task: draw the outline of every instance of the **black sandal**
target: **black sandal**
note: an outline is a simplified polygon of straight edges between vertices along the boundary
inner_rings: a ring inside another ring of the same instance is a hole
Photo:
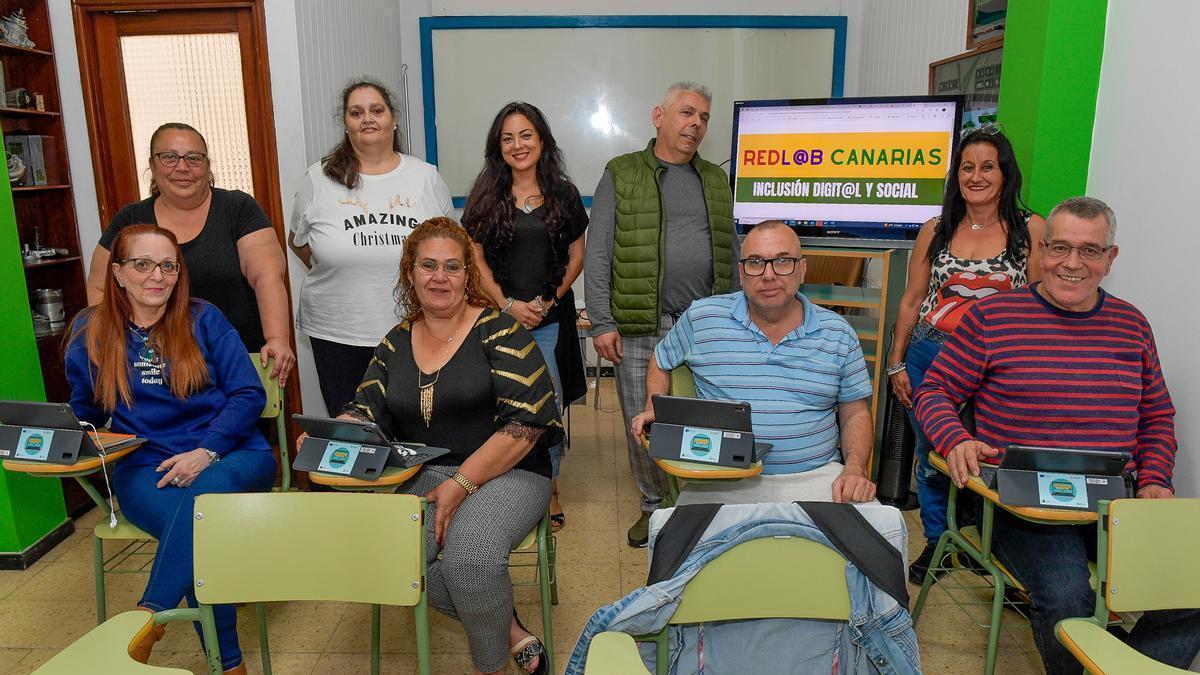
[[[528,673],[532,675],[545,675],[548,671],[545,644],[537,637],[531,633],[509,649],[514,661],[522,673]],[[514,608],[514,618],[520,628],[524,631],[529,632],[524,626]],[[535,669],[530,669],[533,659],[539,660]]]

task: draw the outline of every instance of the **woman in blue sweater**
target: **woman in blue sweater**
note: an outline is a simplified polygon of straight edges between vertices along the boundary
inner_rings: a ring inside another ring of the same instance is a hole
[[[236,330],[212,304],[189,298],[187,269],[174,234],[155,225],[135,225],[122,229],[112,244],[113,258],[100,304],[86,310],[75,320],[66,351],[66,373],[72,389],[71,405],[78,418],[98,426],[110,420],[111,430],[147,438],[146,444],[114,466],[112,481],[125,518],[158,539],[158,550],[139,608],[152,612],[174,608],[185,598],[193,607],[192,504],[198,494],[268,491],[276,475],[275,461],[267,443],[255,426],[265,404],[265,392]],[[245,672],[236,632],[234,607],[215,607],[220,654],[226,672]],[[130,653],[144,662],[164,629],[160,626]]]

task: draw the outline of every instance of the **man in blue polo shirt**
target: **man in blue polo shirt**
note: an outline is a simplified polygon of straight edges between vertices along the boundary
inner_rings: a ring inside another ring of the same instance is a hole
[[[701,398],[749,401],[756,440],[772,443],[774,448],[763,458],[763,476],[730,483],[689,482],[679,502],[706,501],[751,503],[802,500],[861,502],[874,500],[875,489],[866,472],[874,431],[869,405],[872,389],[858,336],[840,315],[812,304],[799,290],[807,267],[797,235],[781,221],[768,221],[757,225],[743,241],[739,266],[742,291],[696,300],[657,346],[648,366],[646,409],[632,421],[632,431],[637,437],[654,418],[651,396],[669,392],[669,370],[687,364],[695,375],[697,392]]]

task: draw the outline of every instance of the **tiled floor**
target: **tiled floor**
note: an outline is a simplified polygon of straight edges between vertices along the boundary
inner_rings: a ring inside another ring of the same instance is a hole
[[[560,671],[590,613],[643,583],[647,564],[645,552],[625,545],[625,530],[638,515],[638,496],[627,466],[619,413],[595,412],[589,395],[588,405],[572,408],[573,446],[565,463],[560,488],[568,519],[567,527],[558,534],[560,603],[553,611],[556,660]],[[0,571],[0,672],[28,673],[95,625],[90,532],[98,517],[94,512],[77,523],[77,533],[26,571]],[[295,603],[270,607],[272,661],[275,673],[369,673],[369,609],[361,605]],[[928,673],[982,673],[985,636],[940,593],[935,591],[917,629],[924,670]],[[412,673],[416,668],[409,611],[385,608],[383,632],[383,673]],[[465,638],[458,624],[432,612],[434,673],[469,673],[471,667]],[[204,664],[191,628],[173,624],[153,654],[152,664],[179,666],[203,673]],[[1028,630],[1002,633],[997,673],[1042,673]],[[134,607],[147,577],[145,573],[108,576],[109,613]],[[241,609],[240,636],[252,673],[261,669],[252,607]],[[530,630],[541,634],[537,589],[523,588],[517,590],[518,608]],[[919,526],[912,511],[907,515],[911,532],[919,533],[910,543],[910,558],[920,552]],[[602,394],[605,409],[616,407],[611,381],[604,382]],[[910,587],[914,600],[918,589]]]

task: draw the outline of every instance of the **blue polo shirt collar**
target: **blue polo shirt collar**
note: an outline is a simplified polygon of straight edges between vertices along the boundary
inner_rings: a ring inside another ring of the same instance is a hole
[[[816,314],[814,304],[801,292],[797,292],[796,297],[802,303],[804,310],[804,318],[802,324],[788,334],[783,340],[797,339],[820,329],[820,322]],[[732,307],[732,316],[746,328],[760,335],[765,335],[752,321],[748,312],[748,306],[745,291],[739,291]]]

